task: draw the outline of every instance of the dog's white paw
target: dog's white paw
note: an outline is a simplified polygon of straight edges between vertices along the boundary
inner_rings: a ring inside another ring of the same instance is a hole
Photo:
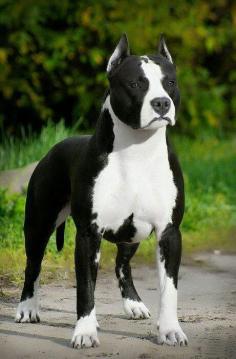
[[[181,328],[178,322],[177,320],[177,323],[175,323],[171,325],[166,324],[162,325],[160,321],[159,328],[159,334],[157,338],[158,345],[159,344],[165,344],[173,346],[177,345],[184,346],[188,345],[188,341],[187,337]]]
[[[82,317],[77,321],[72,339],[71,343],[74,348],[86,348],[99,346],[99,340],[97,334],[97,327],[99,326],[97,320],[96,321],[95,309],[93,309],[90,313],[90,314],[84,317]]]
[[[17,308],[15,319],[15,322],[27,323],[31,322],[32,323],[38,322],[40,321],[38,304],[36,295],[32,297],[20,302]]]
[[[97,335],[97,333],[91,333],[88,335],[74,335],[72,339],[72,345],[75,349],[84,348],[96,347],[100,345]]]
[[[144,302],[135,301],[128,298],[124,298],[123,301],[124,310],[129,319],[146,319],[151,317],[150,313],[148,309],[143,303]]]

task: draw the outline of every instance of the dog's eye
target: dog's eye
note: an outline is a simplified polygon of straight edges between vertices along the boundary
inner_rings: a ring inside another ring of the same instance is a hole
[[[130,83],[129,81],[129,86],[132,88],[137,88],[138,87],[138,83],[133,81],[131,81]]]
[[[173,80],[169,80],[168,83],[170,86],[174,86],[175,85],[175,81]]]

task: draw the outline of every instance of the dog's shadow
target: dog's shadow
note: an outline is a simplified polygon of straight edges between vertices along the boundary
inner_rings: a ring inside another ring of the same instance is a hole
[[[60,323],[52,322],[42,321],[37,324],[33,323],[21,324],[21,331],[9,329],[0,328],[0,334],[3,334],[11,336],[19,336],[31,339],[49,340],[54,343],[68,348],[72,349],[70,342],[70,336],[67,338],[59,338],[51,336],[39,334],[33,334],[26,332],[22,331],[24,325],[29,326],[51,326],[59,328],[69,328],[73,333],[74,326],[70,324],[66,323]],[[99,328],[99,332],[101,333],[119,336],[123,339],[127,337],[128,338],[135,338],[143,340],[146,340],[155,344],[157,344],[156,337],[153,335],[143,335],[127,331],[108,329]],[[8,315],[0,315],[0,322],[5,322],[12,325],[14,320],[12,316]],[[119,316],[112,315],[113,318],[125,319],[125,316]],[[17,322],[15,325],[18,326]]]
[[[33,334],[25,332],[22,331],[24,323],[21,327],[21,331],[14,330],[10,329],[0,328],[0,334],[3,334],[11,336],[18,336],[30,339],[48,340],[54,343],[61,345],[61,346],[70,348],[70,343],[67,339],[63,338],[59,338],[45,335],[37,334]],[[5,322],[11,324],[12,324],[14,320],[12,316],[4,315],[0,315],[0,322]],[[38,324],[31,323],[26,325],[28,326],[32,325],[36,325]],[[44,323],[43,322],[38,325],[44,325]],[[16,329],[18,324],[16,322]],[[45,324],[49,325],[46,323],[45,323]]]

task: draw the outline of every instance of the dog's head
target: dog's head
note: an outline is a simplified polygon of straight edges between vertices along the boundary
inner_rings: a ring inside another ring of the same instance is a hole
[[[161,37],[159,47],[157,54],[141,56],[130,55],[127,36],[124,34],[120,40],[108,63],[107,69],[108,77],[110,84],[110,102],[113,112],[121,121],[135,129],[155,129],[168,125],[166,124],[174,125],[176,120],[176,114],[180,101],[179,90],[177,84],[175,67],[163,37]]]

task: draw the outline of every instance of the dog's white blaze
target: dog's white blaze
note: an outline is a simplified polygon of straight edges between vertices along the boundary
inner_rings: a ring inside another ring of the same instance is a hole
[[[143,61],[141,66],[144,72],[145,76],[149,82],[149,88],[144,98],[144,99],[141,111],[141,127],[145,127],[155,118],[159,116],[154,110],[151,105],[151,101],[155,98],[160,97],[166,97],[170,99],[171,103],[170,109],[165,116],[170,118],[172,126],[175,124],[175,107],[173,101],[163,87],[161,81],[163,77],[162,70],[161,72],[161,67],[149,59],[148,62]],[[156,121],[151,124],[148,128],[156,128],[164,126],[168,124],[166,120],[159,120],[161,121]]]
[[[99,342],[97,334],[97,330],[98,324],[96,319],[96,315],[95,308],[93,308],[89,315],[82,317],[77,321],[72,338],[72,344],[76,347],[86,346],[84,347],[99,346]]]
[[[95,180],[93,192],[93,213],[97,213],[97,217],[95,221],[100,231],[103,229],[116,231],[133,212],[133,218],[134,224],[137,230],[133,241],[139,241],[146,238],[155,226],[160,232],[165,228],[167,224],[172,222],[172,212],[175,205],[177,190],[173,180],[173,175],[169,165],[165,131],[166,131],[166,126],[154,131],[135,130],[121,122],[114,114],[111,107],[109,95],[103,107],[109,110],[114,124],[113,129],[115,137],[113,146],[113,150],[108,157],[108,163]]]
[[[69,202],[58,214],[55,225],[56,228],[60,226],[66,219],[70,214],[71,212],[71,207]]]
[[[133,319],[148,318],[150,317],[150,315],[149,311],[145,305],[140,301],[136,301],[128,298],[124,298],[123,300],[123,304],[124,310],[128,317]]]
[[[38,277],[34,283],[34,292],[32,297],[25,300],[19,303],[17,309],[15,319],[16,322],[24,322],[37,321],[37,316],[39,316],[39,310],[38,295],[39,279],[39,275]],[[31,320],[30,317],[30,312],[31,314]]]

